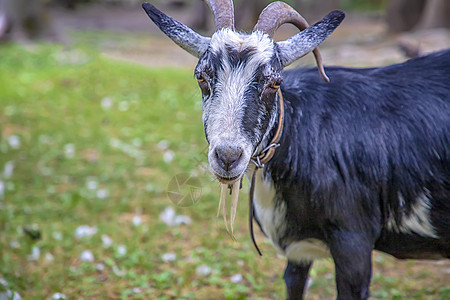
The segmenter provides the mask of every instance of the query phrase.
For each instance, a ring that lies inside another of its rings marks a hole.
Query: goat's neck
[[[283,179],[281,177],[295,175],[293,174],[288,174],[293,170],[297,170],[297,166],[294,166],[296,159],[294,158],[301,154],[294,152],[299,150],[298,143],[301,142],[296,140],[298,136],[298,129],[295,123],[295,113],[291,106],[291,103],[284,97],[284,106],[285,110],[283,131],[279,142],[280,146],[275,151],[273,158],[264,166],[264,173],[269,176],[276,175],[271,177],[275,182]],[[275,134],[278,124],[278,116],[263,144],[265,148]]]
[[[280,103],[278,97],[278,93],[277,93],[274,110],[277,112],[273,115],[270,121],[269,126],[261,141],[256,148],[255,153],[253,154],[258,155],[264,149],[269,145],[276,133],[277,129],[279,125],[279,114],[280,112],[279,107]]]

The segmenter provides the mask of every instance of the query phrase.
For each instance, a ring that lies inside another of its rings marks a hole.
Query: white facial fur
[[[269,63],[274,54],[274,43],[265,33],[255,32],[251,34],[242,34],[229,29],[224,29],[218,31],[212,36],[209,51],[217,57],[220,57],[220,69],[215,70],[215,85],[211,89],[211,94],[205,97],[203,103],[203,118],[209,143],[209,161],[214,172],[221,177],[230,178],[241,175],[246,169],[255,146],[243,132],[244,112],[247,105],[247,98],[246,91],[253,82],[255,74],[260,67]],[[228,173],[224,172],[217,163],[214,152],[217,146],[224,147],[237,147],[244,150],[239,164]],[[230,51],[241,53],[252,48],[251,55],[242,63],[232,63],[229,55]],[[198,68],[203,66],[201,59]]]

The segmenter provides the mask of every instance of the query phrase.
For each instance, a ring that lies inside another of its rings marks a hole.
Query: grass
[[[3,45],[0,50],[0,250],[0,294],[6,290],[17,291],[24,299],[49,299],[61,292],[68,299],[285,299],[284,284],[281,277],[285,264],[259,232],[256,236],[264,255],[261,259],[253,249],[247,233],[247,194],[242,195],[236,222],[237,242],[232,241],[225,232],[223,224],[215,218],[218,201],[218,186],[204,169],[207,162],[201,115],[200,95],[191,71],[180,69],[154,69],[108,59],[94,51],[80,47],[69,49],[55,45],[37,45],[31,46]],[[387,256],[377,254],[372,289],[374,299],[450,299],[450,289],[438,266],[429,263],[399,262]],[[322,261],[314,265],[308,299],[329,299],[335,296],[332,261]],[[174,205],[166,192],[174,187],[170,183],[174,176],[190,173],[201,192],[199,200],[191,206]],[[160,219],[160,214],[169,207],[177,214],[189,217],[192,224],[169,226]],[[83,224],[91,227],[91,235],[77,236]],[[82,258],[83,251],[88,251],[88,260]]]

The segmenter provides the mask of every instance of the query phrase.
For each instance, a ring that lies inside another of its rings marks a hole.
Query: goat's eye
[[[278,89],[280,86],[282,81],[280,80],[276,80],[276,81],[270,84],[270,87],[274,89]]]
[[[209,87],[208,81],[200,74],[195,74],[196,80],[197,78],[198,83],[203,95],[205,96],[209,95],[210,92]]]
[[[199,82],[204,82],[205,80],[205,79],[201,74],[197,74],[195,75],[198,82],[201,83]]]

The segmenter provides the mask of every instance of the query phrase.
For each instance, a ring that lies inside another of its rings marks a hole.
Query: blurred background
[[[282,277],[285,262],[257,229],[256,236],[264,256],[259,258],[251,243],[247,231],[247,182],[242,190],[235,227],[237,242],[227,235],[223,222],[215,217],[218,204],[219,186],[208,173],[207,150],[201,119],[201,96],[192,73],[196,60],[164,36],[148,18],[137,0],[0,0],[0,299],[281,299],[286,297]],[[394,63],[450,47],[450,0],[298,0],[289,2],[312,24],[334,9],[342,9],[348,14],[343,23],[320,48],[326,65],[369,67]],[[446,261],[400,261],[375,252],[372,291],[372,299],[450,299],[450,263]],[[212,35],[214,26],[212,14],[201,0],[150,1],[164,12],[205,35]],[[335,299],[333,262],[325,260],[315,264],[312,270],[307,299]],[[237,29],[250,32],[260,12],[270,1],[235,0]],[[286,39],[297,31],[292,25],[283,25],[274,37],[278,40]],[[313,55],[306,55],[296,65],[314,65]]]

